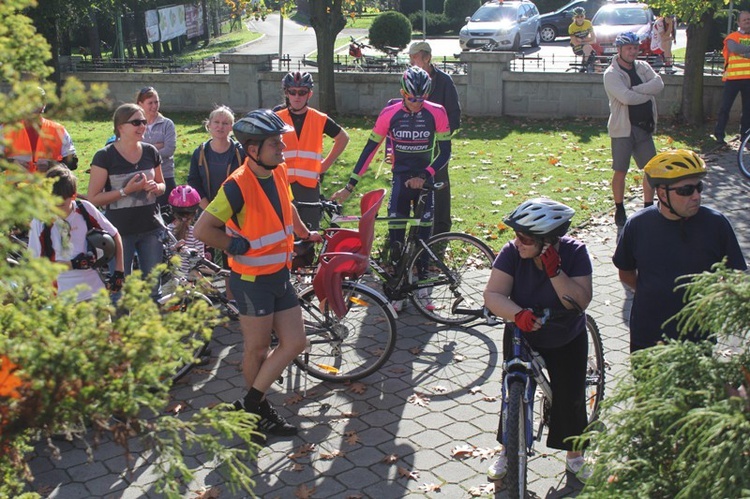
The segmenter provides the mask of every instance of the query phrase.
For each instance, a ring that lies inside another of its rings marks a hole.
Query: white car
[[[516,51],[525,45],[537,46],[541,43],[540,20],[539,12],[535,4],[527,0],[513,0],[507,1],[493,0],[485,3],[470,17],[465,18],[467,23],[459,32],[459,42],[462,50],[466,50],[488,46],[495,50],[509,50]]]

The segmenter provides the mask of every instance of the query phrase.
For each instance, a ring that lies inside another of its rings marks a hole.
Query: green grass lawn
[[[611,179],[610,143],[604,119],[535,120],[507,118],[464,118],[462,129],[452,142],[452,158],[450,164],[454,229],[480,236],[496,249],[510,236],[497,225],[519,203],[531,197],[546,196],[568,204],[577,211],[573,224],[577,225],[589,220],[592,216],[612,208],[610,183]],[[64,122],[76,145],[81,166],[77,172],[81,192],[86,192],[88,181],[87,167],[94,154],[112,133],[111,112],[92,115],[77,123]],[[324,179],[323,190],[328,196],[345,184],[374,124],[374,117],[346,117],[336,119],[350,134],[350,145]],[[186,181],[192,151],[209,136],[200,122],[207,117],[208,111],[204,114],[188,113],[164,113],[176,123],[178,139],[177,152],[175,158],[178,184]],[[692,130],[668,123],[660,123],[656,140],[657,150],[681,147],[699,150],[706,135],[706,130]],[[390,166],[382,161],[383,155],[380,150],[357,189],[358,195],[378,187],[390,187]],[[642,180],[641,173],[633,166],[628,177],[628,191],[635,193]],[[345,208],[348,213],[356,212],[358,200],[355,195]]]

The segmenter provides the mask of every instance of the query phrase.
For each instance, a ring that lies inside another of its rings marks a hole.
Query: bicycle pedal
[[[280,385],[281,386],[283,386],[284,378],[284,376],[282,375],[277,378],[276,383]]]

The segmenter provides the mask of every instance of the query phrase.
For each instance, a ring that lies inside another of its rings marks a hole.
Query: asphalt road
[[[259,54],[276,54],[281,53],[290,56],[293,61],[300,60],[317,50],[317,46],[314,29],[299,24],[289,19],[281,19],[278,14],[270,14],[265,21],[251,21],[247,23],[248,29],[264,34],[262,38],[242,48],[240,52]],[[538,48],[525,47],[520,51],[527,57],[543,61],[533,65],[526,66],[528,70],[566,70],[574,59],[567,37],[559,37],[555,42],[544,43]],[[432,48],[434,59],[453,58],[461,52],[457,38],[427,38]],[[367,29],[343,29],[339,37],[350,35],[367,44]],[[679,29],[673,49],[684,47],[686,43],[685,29]],[[385,55],[372,48],[362,51],[369,56],[381,56]],[[344,56],[348,52],[344,46],[338,52]]]

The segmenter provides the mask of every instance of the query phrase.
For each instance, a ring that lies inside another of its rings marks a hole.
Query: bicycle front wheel
[[[588,340],[588,351],[586,377],[586,407],[588,422],[589,424],[596,421],[600,404],[604,397],[605,389],[605,371],[606,367],[601,337],[597,324],[591,316],[586,313],[586,325]]]
[[[525,385],[519,380],[509,382],[507,406],[507,415],[504,428],[507,428],[507,442],[505,442],[505,449],[507,461],[507,486],[508,496],[513,499],[524,499],[527,485],[528,444],[527,439],[526,403],[524,401],[524,395]]]
[[[410,298],[415,307],[425,316],[442,324],[462,324],[480,317],[483,304],[483,293],[489,278],[495,254],[485,243],[473,236],[461,233],[443,233],[432,237],[427,242],[428,250],[421,245],[409,264],[409,277],[413,292]],[[459,312],[456,308],[475,312],[469,314]]]
[[[750,179],[750,150],[747,148],[750,147],[750,132],[744,138],[741,143],[738,152],[738,164],[740,171],[746,178]]]
[[[342,288],[347,306],[347,314],[339,320],[327,306],[321,308],[317,296],[312,288],[305,290],[300,296],[300,300],[307,339],[307,349],[295,359],[295,363],[300,369],[321,380],[339,382],[358,380],[376,372],[389,358],[394,348],[396,340],[396,318],[387,301],[373,290],[363,285],[348,281],[343,281]]]

